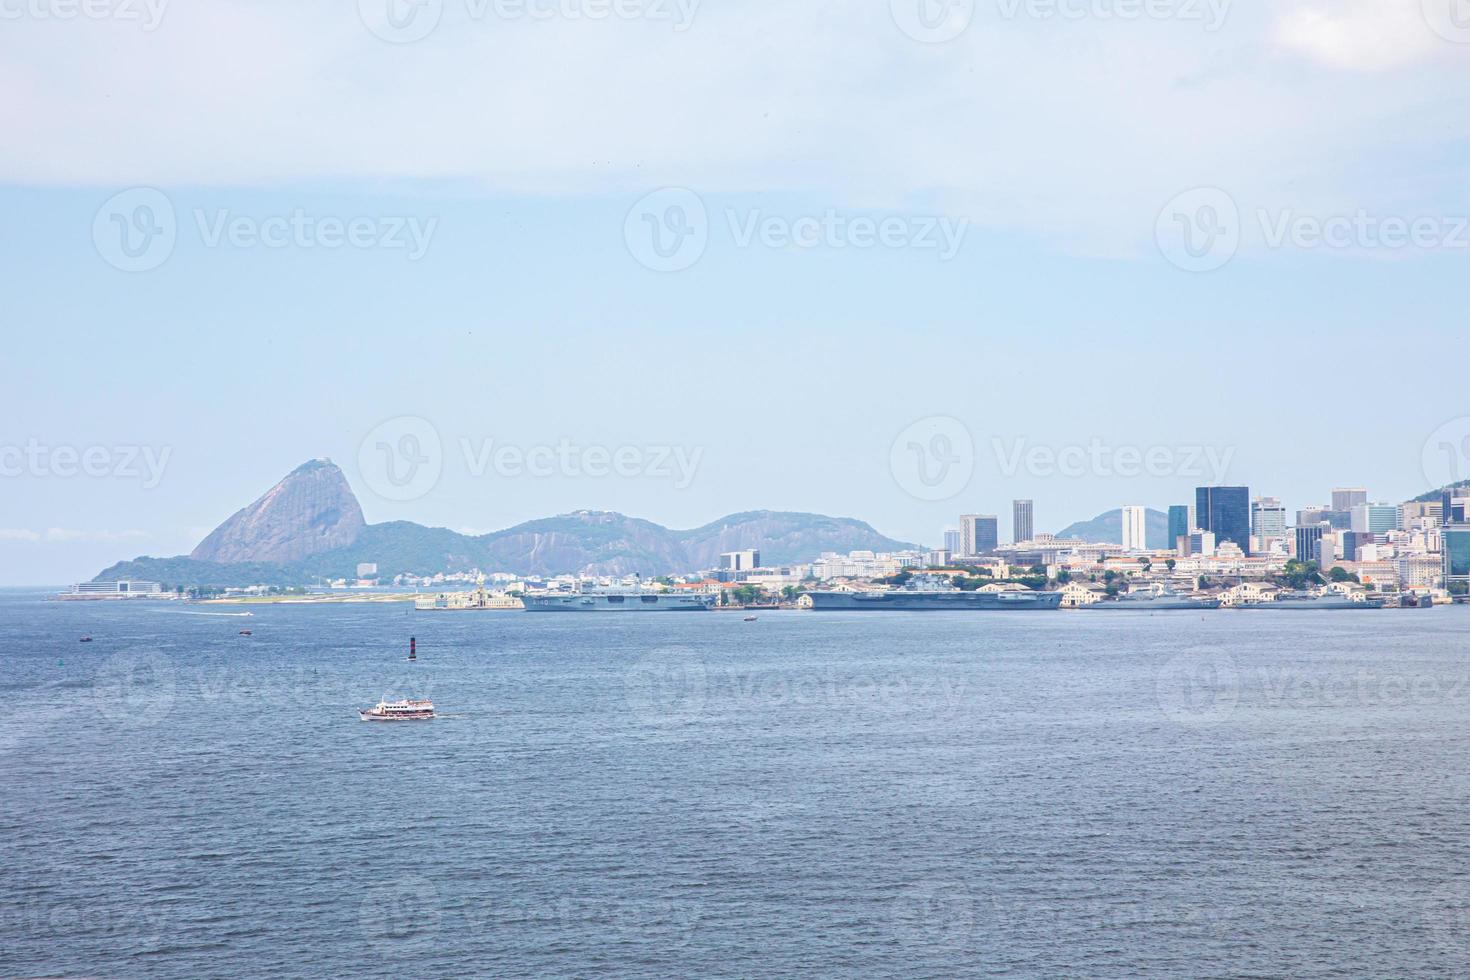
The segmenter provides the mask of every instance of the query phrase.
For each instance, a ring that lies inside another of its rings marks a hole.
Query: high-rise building
[[[1357,532],[1384,533],[1398,528],[1398,509],[1395,505],[1362,503],[1353,507],[1350,516],[1350,529]]]
[[[1327,515],[1332,509],[1324,505],[1311,505],[1296,511],[1295,527],[1310,527],[1327,520]]]
[[[1033,501],[1028,499],[1015,499],[1013,503],[1013,542],[1031,541],[1034,532],[1033,521]]]
[[[1336,536],[1333,532],[1324,530],[1324,532],[1317,542],[1317,553],[1315,557],[1321,570],[1326,571],[1337,561],[1337,543]]]
[[[1191,529],[1191,523],[1189,517],[1190,508],[1185,505],[1171,505],[1168,509],[1168,519],[1167,532],[1168,536],[1167,547],[1172,550],[1181,548],[1180,538],[1187,537]]]
[[[1287,524],[1285,508],[1279,498],[1261,496],[1252,500],[1251,513],[1251,523],[1252,533],[1259,538],[1285,538]]]
[[[1442,532],[1442,555],[1444,584],[1447,588],[1452,584],[1463,584],[1470,585],[1470,525],[1445,526]]]
[[[1465,488],[1456,488],[1453,492],[1447,491],[1443,494],[1442,503],[1443,519],[1445,524],[1460,524],[1470,522],[1470,497],[1465,496]]]
[[[1437,526],[1443,523],[1443,510],[1441,501],[1431,502],[1409,502],[1399,506],[1399,527],[1405,530],[1419,530],[1432,526]]]
[[[1199,487],[1196,491],[1196,514],[1199,528],[1213,532],[1217,542],[1222,544],[1227,540],[1235,543],[1245,555],[1250,555],[1250,507],[1249,488],[1243,486]]]
[[[1147,550],[1146,525],[1146,508],[1138,505],[1128,505],[1121,508],[1121,543],[1125,550]]]
[[[994,515],[962,515],[960,521],[961,555],[967,557],[993,554],[998,544],[998,518]]]
[[[1350,512],[1353,508],[1368,503],[1368,494],[1366,488],[1333,488],[1332,493],[1332,510]]]
[[[943,549],[951,553],[951,555],[960,554],[962,545],[960,531],[954,528],[946,528],[943,533]]]
[[[1201,530],[1193,530],[1187,537],[1187,546],[1186,555],[1195,555],[1205,557],[1214,557],[1216,550],[1216,537],[1213,532]]]
[[[1294,557],[1301,562],[1305,562],[1317,560],[1318,554],[1318,545],[1322,538],[1324,531],[1330,527],[1324,522],[1311,525],[1300,525],[1295,528],[1294,535]]]

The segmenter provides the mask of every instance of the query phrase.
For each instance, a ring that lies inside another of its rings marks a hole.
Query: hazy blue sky
[[[0,585],[84,579],[118,558],[187,552],[205,532],[307,458],[329,456],[344,466],[370,521],[404,519],[483,531],[586,506],[688,527],[746,508],[800,509],[860,517],[896,537],[933,543],[960,512],[1008,512],[1012,497],[1035,497],[1037,529],[1050,530],[1128,502],[1162,508],[1216,477],[1305,506],[1344,483],[1396,501],[1470,469],[1470,401],[1461,364],[1470,255],[1470,12],[1436,0],[1234,5],[1195,0],[950,3],[916,0],[816,5],[622,0],[599,20],[580,2],[484,5],[478,0],[370,0],[313,7],[263,0],[166,5],[108,0],[79,16],[62,0],[0,2],[0,260],[7,371],[0,395]]]

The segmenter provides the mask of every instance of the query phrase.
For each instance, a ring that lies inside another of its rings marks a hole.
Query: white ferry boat
[[[357,710],[362,721],[392,721],[429,720],[435,717],[434,706],[430,700],[401,700],[390,702],[382,700],[372,708]]]

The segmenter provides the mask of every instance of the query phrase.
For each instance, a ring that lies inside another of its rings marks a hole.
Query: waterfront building
[[[1397,579],[1403,588],[1431,588],[1437,586],[1443,573],[1442,559],[1438,556],[1424,555],[1400,556],[1395,561]]]
[[[1248,556],[1250,545],[1250,507],[1249,488],[1242,486],[1217,486],[1213,487],[1199,487],[1196,491],[1196,512],[1199,528],[1213,533],[1217,542],[1232,541]]]
[[[135,596],[158,595],[163,593],[162,585],[157,582],[138,580],[121,580],[108,582],[89,582],[73,584],[66,595],[93,598],[126,598]]]
[[[1349,512],[1356,507],[1368,503],[1368,494],[1366,488],[1333,488],[1331,495],[1332,503],[1331,510]]]
[[[721,554],[721,570],[729,572],[749,571],[760,566],[760,553],[758,549],[748,549]]]
[[[1441,533],[1442,545],[1442,570],[1444,586],[1447,588],[1453,584],[1462,584],[1470,586],[1470,525],[1453,525],[1444,527]]]
[[[1147,550],[1146,527],[1146,508],[1138,505],[1128,505],[1121,508],[1121,544],[1125,551],[1136,551]]]
[[[966,557],[980,556],[993,554],[998,546],[998,518],[994,515],[973,515],[962,515],[960,520],[961,554]]]
[[[1029,541],[1034,533],[1033,520],[1033,501],[1028,499],[1015,499],[1013,503],[1013,542]]]

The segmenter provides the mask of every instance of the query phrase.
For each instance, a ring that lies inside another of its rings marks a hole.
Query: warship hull
[[[1050,592],[1003,593],[894,591],[890,592],[807,592],[814,610],[853,611],[1038,611],[1059,609],[1062,593]]]
[[[524,595],[521,601],[528,612],[564,612],[568,613],[591,612],[678,612],[705,611],[712,607],[716,597],[712,595],[690,595],[667,593],[575,593],[569,594]]]

